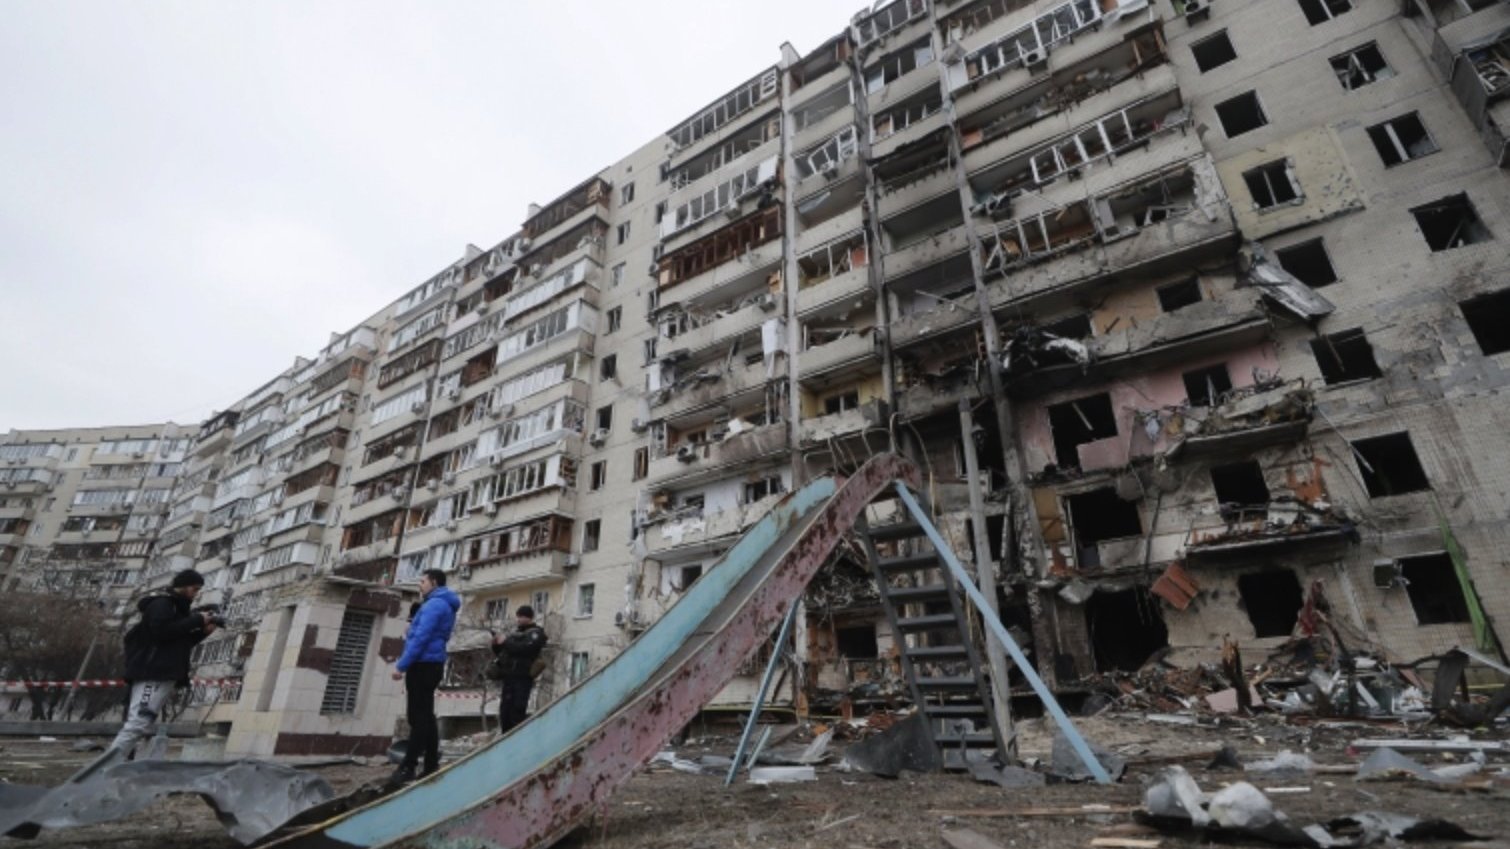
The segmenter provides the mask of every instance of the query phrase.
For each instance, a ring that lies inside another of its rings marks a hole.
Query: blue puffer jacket
[[[397,671],[404,672],[415,662],[429,662],[444,663],[447,658],[446,645],[451,635],[461,600],[449,587],[441,586],[432,590],[425,598],[418,613],[411,624],[406,638],[404,650],[396,665]]]

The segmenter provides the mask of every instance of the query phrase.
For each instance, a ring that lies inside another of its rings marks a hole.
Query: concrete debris
[[[151,761],[115,762],[119,755],[114,749],[66,783],[52,789],[0,784],[0,834],[25,838],[35,837],[43,828],[65,828],[110,822],[129,816],[170,795],[196,794],[208,802],[233,838],[247,845],[260,839],[304,811],[331,800],[336,795],[324,778],[286,766],[253,760],[218,763]]]
[[[1373,845],[1388,840],[1446,840],[1465,841],[1482,839],[1445,820],[1416,818],[1397,814],[1366,811],[1299,828],[1276,808],[1265,793],[1247,782],[1236,782],[1211,795],[1201,792],[1194,780],[1182,767],[1168,767],[1145,793],[1145,804],[1139,820],[1169,834],[1197,830],[1207,839],[1226,840],[1240,837],[1254,839],[1277,845],[1308,847],[1315,849],[1349,849]]]
[[[971,761],[969,770],[972,777],[978,782],[993,784],[1009,789],[1043,786],[1048,782],[1044,775],[1025,768],[1008,765],[1004,766],[988,761]]]
[[[792,767],[758,767],[751,770],[749,776],[750,783],[757,784],[786,783],[816,781],[817,777],[814,767],[808,766],[794,766]]]

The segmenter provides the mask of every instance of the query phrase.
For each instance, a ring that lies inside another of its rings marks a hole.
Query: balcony
[[[1473,27],[1462,34],[1473,33],[1478,43],[1470,43],[1451,66],[1451,89],[1493,156],[1497,165],[1502,168],[1510,167],[1510,29],[1510,12],[1485,10],[1470,17],[1474,19],[1496,14],[1502,19],[1499,23],[1499,37],[1490,43],[1483,43],[1483,34],[1489,31],[1487,21],[1476,27],[1473,20],[1461,22],[1452,29],[1465,24]],[[1439,49],[1446,50],[1453,42],[1462,42],[1461,38],[1445,40],[1445,30],[1438,35]]]
[[[1222,403],[1210,409],[1207,415],[1199,421],[1189,418],[1185,419],[1185,432],[1166,452],[1166,457],[1172,460],[1202,461],[1223,456],[1249,456],[1263,448],[1292,443],[1304,438],[1309,429],[1314,409],[1314,399],[1311,391],[1290,383],[1267,388],[1253,387],[1245,393],[1227,393]]]
[[[495,367],[494,376],[501,379],[522,375],[573,352],[590,355],[594,352],[595,335],[589,330],[577,326],[562,333],[544,343],[501,362]]]
[[[669,354],[673,351],[685,351],[688,360],[698,362],[711,352],[720,355],[726,353],[730,344],[735,340],[759,332],[762,325],[778,315],[780,294],[766,293],[769,299],[720,316],[671,338],[661,337],[659,344]]]
[[[795,241],[795,250],[800,255],[804,254],[846,235],[862,231],[865,226],[864,211],[857,201],[855,205],[848,207],[842,212],[821,222],[802,228]]]
[[[879,362],[876,337],[872,330],[863,330],[847,334],[838,339],[822,345],[815,345],[800,353],[798,359],[798,379],[803,382],[821,379],[827,380],[850,370],[860,370],[868,368]]]
[[[567,558],[574,555],[562,551],[548,550],[513,557],[476,567],[462,567],[461,586],[468,591],[489,590],[521,584],[548,581],[565,580]]]
[[[910,171],[884,179],[879,189],[878,207],[882,220],[887,220],[899,214],[941,197],[953,198],[958,206],[958,184],[955,172],[940,149],[938,158],[929,156]],[[879,165],[876,173],[881,176]]]
[[[752,365],[736,365],[726,372],[720,363],[680,379],[676,387],[664,388],[652,397],[652,415],[663,420],[672,421],[725,407],[737,406],[759,398],[770,379],[778,379],[786,377],[786,368],[779,364],[768,379],[765,363],[759,362]]]
[[[898,412],[904,420],[912,420],[924,418],[942,412],[956,410],[958,401],[962,399],[973,401],[983,396],[981,390],[972,379],[974,372],[963,366],[950,368],[949,373],[937,375],[924,375],[918,380],[900,390],[897,395]]]
[[[891,323],[891,345],[896,349],[966,331],[978,324],[981,316],[974,293],[966,293],[951,300],[940,300],[937,307],[894,317]]]
[[[902,247],[896,248],[885,255],[884,266],[887,280],[891,281],[954,256],[967,253],[969,249],[969,238],[964,226],[955,226],[950,229],[914,240]]]
[[[54,479],[53,473],[43,468],[28,467],[20,468],[0,466],[0,493],[7,495],[24,495],[39,494],[48,490],[52,487]]]
[[[734,292],[758,285],[774,272],[778,273],[783,255],[782,240],[774,238],[740,253],[726,261],[720,262],[695,275],[674,283],[662,283],[661,298],[663,303],[722,300]],[[662,260],[662,269],[666,268],[666,259]]]
[[[872,400],[855,408],[832,414],[803,419],[800,425],[800,440],[803,447],[827,443],[831,439],[839,439],[870,430],[888,431],[888,407],[882,400]]]
[[[793,142],[794,148],[799,150],[822,143],[825,139],[833,137],[847,126],[854,124],[857,118],[856,111],[846,99],[843,106],[838,107],[825,116],[805,125],[795,133]]]
[[[985,276],[1006,275],[990,285],[992,306],[998,309],[1030,297],[1069,290],[1114,274],[1127,276],[1171,271],[1196,264],[1207,255],[1227,255],[1239,237],[1232,213],[1209,158],[1203,157],[1125,182],[1122,187],[1106,191],[1092,200],[1031,212],[982,234]]]
[[[765,516],[785,495],[775,494],[755,502],[705,514],[701,511],[666,511],[645,530],[647,552],[651,558],[663,557],[670,554],[689,554],[696,551],[712,552],[727,545],[742,532]]]
[[[1115,380],[1136,373],[1145,373],[1201,358],[1214,353],[1251,345],[1268,337],[1272,331],[1266,311],[1261,307],[1256,289],[1242,289],[1226,293],[1217,299],[1205,300],[1171,313],[1163,313],[1149,321],[1085,340],[1090,362],[1020,368],[1016,364],[1030,361],[1015,338],[1008,344],[1007,355],[1015,365],[1008,377],[1008,385],[1016,395],[1034,394],[1077,384]]]
[[[828,307],[841,306],[847,309],[857,306],[863,301],[870,301],[869,265],[861,265],[832,277],[805,286],[797,292],[797,311],[799,316],[805,316]]]
[[[937,64],[930,58],[925,64],[917,65],[894,80],[883,84],[878,89],[870,79],[867,82],[867,114],[877,114],[888,110],[931,88],[937,90],[939,86]],[[866,71],[868,79],[873,69],[867,67]]]
[[[607,211],[612,194],[610,185],[600,177],[594,176],[545,206],[526,220],[522,227],[524,235],[528,238],[536,240],[580,224],[596,213]]]
[[[780,92],[780,69],[772,67],[737,87],[667,132],[673,148],[671,159],[673,163],[684,162],[737,134],[756,118],[779,105],[775,100]]]
[[[1301,550],[1323,554],[1335,552],[1358,540],[1358,530],[1353,522],[1323,500],[1312,504],[1300,498],[1288,496],[1265,505],[1225,509],[1222,524],[1189,529],[1184,542],[1184,556],[1191,565],[1213,565],[1225,562],[1247,562],[1274,557],[1293,557]]]
[[[911,110],[904,109],[903,115],[891,117],[889,121],[883,119],[881,134],[872,141],[871,152],[872,159],[883,159],[945,127],[947,123],[947,114],[940,103],[930,108],[926,103]],[[923,99],[929,100],[931,95]]]
[[[668,453],[651,461],[648,472],[647,485],[658,487],[671,486],[684,487],[741,474],[749,468],[771,458],[786,455],[788,451],[788,431],[784,422],[728,434],[720,441],[684,442]]]

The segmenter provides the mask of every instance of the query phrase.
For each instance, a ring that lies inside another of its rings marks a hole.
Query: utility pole
[[[984,511],[984,499],[981,491],[980,474],[973,432],[975,427],[968,399],[960,399],[958,403],[969,499],[972,518],[973,542],[976,554],[974,559],[980,591],[984,595],[991,615],[1000,618],[1000,609],[994,559],[992,558]],[[986,639],[985,643],[996,719],[1006,746],[1003,759],[1011,763],[1017,761],[1017,746],[1011,712],[1007,661],[1002,647],[996,640]]]
[[[99,639],[99,628],[96,627],[90,644],[73,680],[60,712],[65,718],[69,716],[74,699],[82,678],[86,671]]]

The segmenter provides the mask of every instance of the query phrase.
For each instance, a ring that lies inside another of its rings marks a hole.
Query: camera
[[[221,612],[219,605],[206,605],[192,610],[193,613],[207,616],[208,622],[218,628],[224,628],[227,624],[227,620]]]

